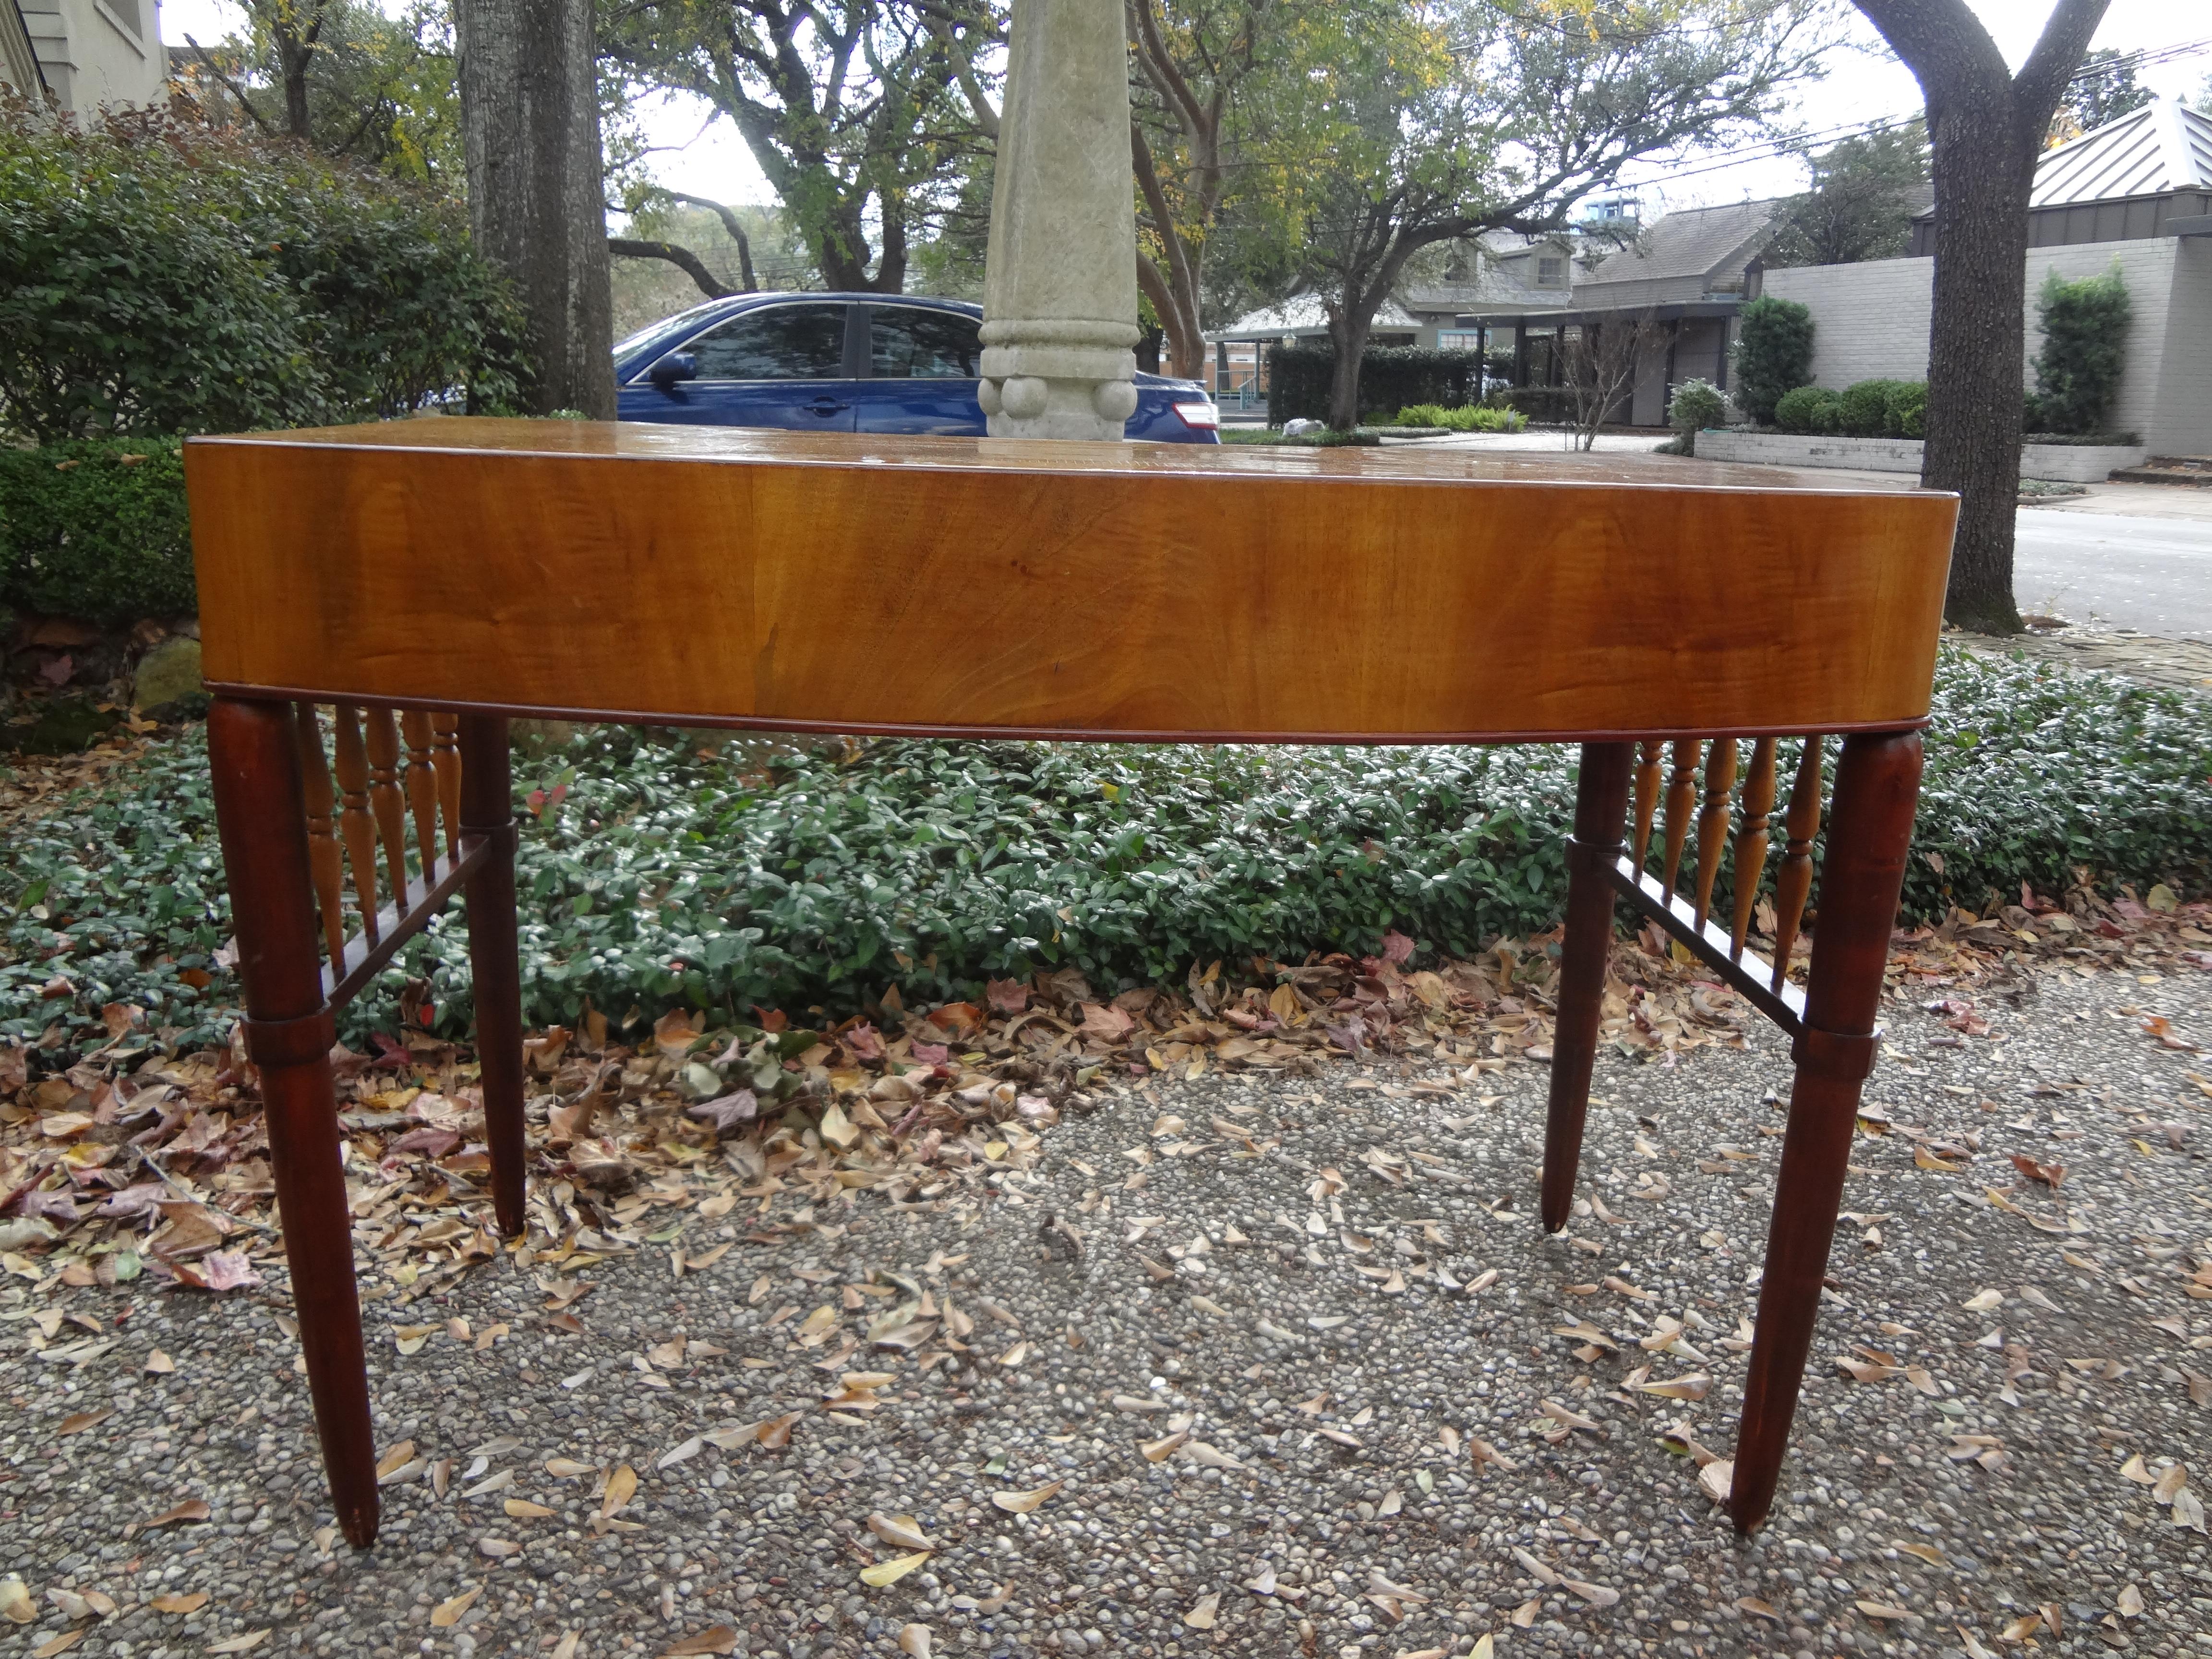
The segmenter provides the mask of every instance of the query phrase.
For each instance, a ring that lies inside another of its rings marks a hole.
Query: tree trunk
[[[2013,587],[2015,517],[2022,421],[2027,211],[2036,165],[2057,103],[2107,9],[2108,0],[2057,0],[2028,59],[2014,75],[1966,0],[1856,0],[1858,7],[1912,70],[1924,94],[1930,131],[1936,204],[1935,259],[1923,485],[1959,492],[1961,504],[1946,603],[1946,617],[1960,626],[1999,633],[2017,632],[2021,627]]]
[[[1958,491],[1962,500],[1945,608],[1948,621],[1977,631],[2010,634],[2021,628],[2013,588],[2015,519],[2023,423],[2025,278],[2030,195],[2038,150],[2018,141],[2012,87],[1959,88],[1936,126],[1934,140],[1936,204],[1933,301],[1923,483],[1931,489]]]
[[[1362,362],[1371,325],[1370,318],[1330,315],[1330,338],[1334,351],[1328,418],[1328,426],[1334,431],[1349,432],[1358,424]]]
[[[605,224],[592,0],[455,0],[457,68],[471,220],[479,248],[514,281],[526,315],[526,343],[536,372],[523,394],[527,411],[542,416],[572,409],[599,420],[615,417],[609,255]]]

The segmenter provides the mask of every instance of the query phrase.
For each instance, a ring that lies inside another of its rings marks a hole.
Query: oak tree
[[[1915,76],[1923,91],[1932,146],[1935,202],[1933,300],[1923,483],[1961,495],[1945,613],[1959,626],[2011,634],[2021,627],[2013,589],[2015,514],[2023,424],[2026,283],[2029,204],[2037,164],[2052,116],[2106,9],[2107,0],[2058,0],[2032,52],[2016,76],[1966,0],[1856,0],[1860,9]]]

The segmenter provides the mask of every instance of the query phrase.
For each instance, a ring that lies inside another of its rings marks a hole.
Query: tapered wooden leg
[[[1556,1232],[1565,1226],[1570,1217],[1600,1023],[1601,997],[1613,933],[1613,888],[1607,872],[1620,855],[1635,746],[1628,743],[1591,743],[1582,745],[1574,835],[1568,840],[1569,888],[1557,1002],[1540,1209],[1545,1230]]]
[[[522,1046],[514,864],[517,832],[513,815],[507,723],[504,717],[466,714],[460,720],[459,743],[462,763],[461,825],[463,836],[487,837],[489,855],[465,880],[465,896],[470,933],[477,1036],[496,1221],[502,1237],[515,1237],[524,1231],[526,1192]]]
[[[1804,1030],[1795,1045],[1796,1073],[1765,1260],[1729,1507],[1739,1530],[1751,1531],[1769,1515],[1812,1341],[1863,1081],[1872,1069],[1879,1042],[1874,1033],[1919,787],[1923,745],[1917,732],[1852,735],[1843,744],[1820,876]]]
[[[260,1076],[270,1157],[308,1382],[337,1519],[345,1536],[358,1548],[374,1541],[380,1512],[372,1424],[330,1053],[335,1024],[323,996],[315,902],[292,708],[289,704],[217,700],[210,711],[209,741],[214,796],[233,908],[246,1012],[246,1043]]]

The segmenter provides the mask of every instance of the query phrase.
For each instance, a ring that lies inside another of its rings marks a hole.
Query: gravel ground
[[[2212,1462],[2212,1403],[2191,1402],[2188,1371],[2212,1371],[2212,1301],[2190,1297],[2186,1276],[2212,1261],[2208,1060],[2154,1042],[2143,1020],[2212,1046],[2212,981],[2052,972],[1979,1009],[1993,1034],[1961,1036],[1911,1002],[1892,1005],[1891,1050],[1869,1087],[1892,1132],[1863,1138],[1783,1503],[1753,1540],[1737,1540],[1663,1431],[1729,1449],[1774,1167],[1787,1049],[1773,1032],[1671,1066],[1601,1059],[1585,1169],[1600,1206],[1550,1241],[1533,1218],[1545,1072],[1526,1063],[1441,1091],[1442,1072],[1345,1063],[1313,1078],[1209,1077],[1128,1091],[1046,1133],[1035,1167],[898,1213],[860,1194],[755,1243],[746,1215],[690,1222],[684,1245],[732,1244],[713,1267],[678,1280],[660,1251],[592,1267],[574,1334],[554,1329],[535,1277],[504,1261],[412,1307],[369,1309],[380,1443],[415,1442],[374,1553],[334,1552],[281,1277],[249,1293],[0,1290],[0,1573],[20,1573],[39,1610],[0,1650],[161,1657],[210,1652],[605,1656],[711,1651],[817,1659],[931,1642],[937,1654],[1464,1655],[1487,1632],[1502,1655],[2019,1653],[2024,1620],[2048,1607],[2034,1651],[2212,1655],[2212,1543],[2122,1468]],[[927,1372],[899,1353],[837,1351],[919,1290],[974,1319],[966,1352]],[[913,1516],[938,1552],[888,1588],[864,1585],[861,1567],[905,1553],[868,1531],[871,1511]],[[58,1311],[102,1328],[75,1364],[32,1358],[15,1322]],[[785,1448],[684,1449],[701,1431],[803,1409]],[[1713,1379],[1702,1402],[1629,1391],[1635,1367]],[[636,1469],[637,1494],[602,1534],[592,1492],[620,1465]],[[1895,1356],[1899,1375],[1856,1382],[1832,1364],[1854,1345]],[[844,1371],[890,1371],[879,1397],[823,1407]],[[2013,1152],[2066,1167],[2057,1194],[2014,1175]],[[68,1620],[52,1589],[115,1602],[104,1621]],[[403,1356],[392,1327],[466,1319],[467,1340],[439,1328]],[[991,1498],[1063,1485],[1024,1514]],[[196,1498],[210,1520],[153,1523]],[[1703,1359],[1663,1352],[1668,1319]],[[424,1465],[453,1459],[442,1498]],[[70,1434],[65,1416],[115,1413]]]

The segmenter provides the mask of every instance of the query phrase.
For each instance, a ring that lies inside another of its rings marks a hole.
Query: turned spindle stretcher
[[[1486,457],[1455,451],[1300,451],[934,439],[451,419],[190,441],[185,455],[200,594],[216,798],[303,1349],[338,1522],[357,1546],[377,1528],[375,1460],[330,1059],[335,1013],[456,890],[466,904],[495,1218],[510,1238],[525,1224],[522,1067],[507,720],[513,715],[803,731],[1298,743],[1581,743],[1542,1187],[1542,1224],[1557,1231],[1570,1218],[1617,897],[1660,924],[1792,1036],[1796,1073],[1729,1501],[1747,1530],[1768,1514],[1809,1348],[1861,1087],[1876,1055],[1875,1020],[1916,799],[1956,498],[1659,459]],[[1786,772],[1770,952],[1749,948]],[[1813,891],[1820,842],[1818,904],[1805,985],[1787,973]],[[1839,739],[1823,839],[1826,738]]]

